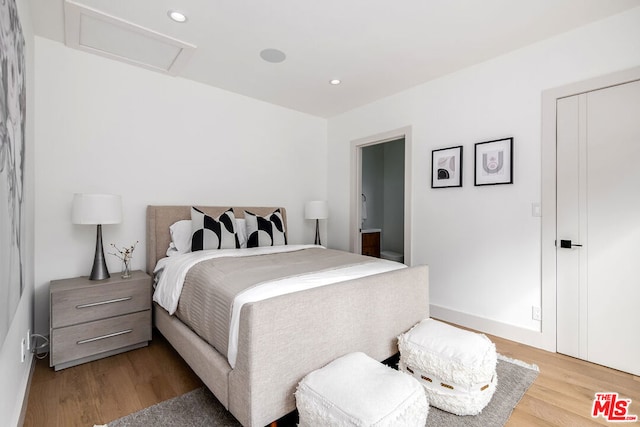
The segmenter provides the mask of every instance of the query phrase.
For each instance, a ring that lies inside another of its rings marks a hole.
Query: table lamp
[[[314,244],[321,245],[319,229],[319,220],[328,218],[328,206],[326,201],[310,201],[305,203],[305,219],[316,219],[316,232]]]
[[[106,194],[78,194],[74,194],[72,209],[72,223],[76,224],[97,225],[97,232],[95,253],[93,266],[89,280],[103,280],[110,277],[105,260],[102,239],[102,224],[116,224],[122,222],[122,203],[121,196]]]

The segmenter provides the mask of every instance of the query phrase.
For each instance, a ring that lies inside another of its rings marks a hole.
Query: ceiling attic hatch
[[[118,18],[103,13],[97,10],[66,0],[65,5],[65,42],[67,46],[167,74],[176,75],[188,61],[197,46],[195,46],[181,41]]]

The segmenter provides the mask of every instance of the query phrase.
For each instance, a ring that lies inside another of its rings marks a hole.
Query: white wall
[[[0,349],[0,426],[16,426],[19,420],[33,359],[32,355],[28,353],[25,363],[21,362],[21,341],[27,338],[26,333],[28,329],[33,330],[34,261],[33,257],[34,231],[33,223],[34,219],[34,63],[34,38],[31,19],[27,0],[16,0],[26,46],[25,54],[27,101],[25,143],[24,193],[25,227],[25,254],[23,270],[25,287],[6,337]]]
[[[411,125],[413,138],[412,180],[413,184],[413,249],[411,264],[430,264],[430,295],[433,314],[514,339],[549,348],[555,346],[554,337],[539,338],[540,322],[531,320],[531,306],[540,305],[541,293],[540,262],[540,218],[531,216],[531,204],[541,200],[541,92],[546,89],[634,66],[640,65],[640,7],[564,34],[356,109],[329,120],[329,159],[328,192],[332,215],[329,225],[329,239],[335,247],[347,249],[349,245],[349,188],[343,184],[350,181],[350,141]],[[514,184],[482,187],[473,186],[473,143],[514,136]],[[456,189],[430,189],[431,149],[464,145],[463,187]]]
[[[101,192],[122,194],[124,207],[123,224],[102,226],[106,253],[109,244],[126,245],[141,241],[133,256],[133,269],[145,269],[145,211],[148,204],[271,205],[287,207],[290,243],[310,243],[314,235],[313,222],[302,219],[305,200],[326,200],[326,163],[320,159],[326,158],[326,120],[314,117],[183,79],[167,76],[71,49],[47,39],[36,37],[36,185],[35,246],[36,328],[41,333],[48,333],[48,284],[50,280],[90,274],[95,244],[95,227],[70,224],[71,195],[76,192]],[[119,272],[121,266],[115,257],[106,255],[110,272]]]

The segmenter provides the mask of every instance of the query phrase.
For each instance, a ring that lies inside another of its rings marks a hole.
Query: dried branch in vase
[[[138,241],[137,240],[134,244],[129,247],[122,247],[120,250],[115,244],[111,243],[111,245],[115,250],[117,252],[110,252],[110,254],[115,256],[123,261],[127,261],[132,259],[133,253],[137,244],[140,242]]]
[[[120,249],[112,243],[111,245],[115,250],[117,252],[109,252],[121,260],[123,264],[121,277],[124,279],[128,279],[132,276],[131,269],[131,261],[135,248],[138,243],[137,240],[134,244],[129,247],[123,247]]]

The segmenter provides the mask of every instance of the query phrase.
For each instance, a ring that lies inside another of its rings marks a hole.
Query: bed
[[[171,344],[218,399],[238,420],[243,426],[264,426],[295,410],[294,392],[299,381],[308,373],[349,352],[362,351],[381,362],[397,353],[397,336],[428,316],[428,266],[415,266],[282,295],[258,301],[245,303],[239,312],[237,343],[237,352],[233,369],[225,355],[218,351],[175,316],[154,302],[154,325]],[[147,272],[152,273],[158,261],[164,257],[171,241],[169,227],[178,220],[190,219],[191,206],[147,206]],[[243,218],[245,209],[257,215],[268,215],[278,208],[272,207],[233,207],[236,218]],[[197,207],[212,218],[220,215],[230,207]],[[286,210],[279,207],[284,221],[286,226]]]

